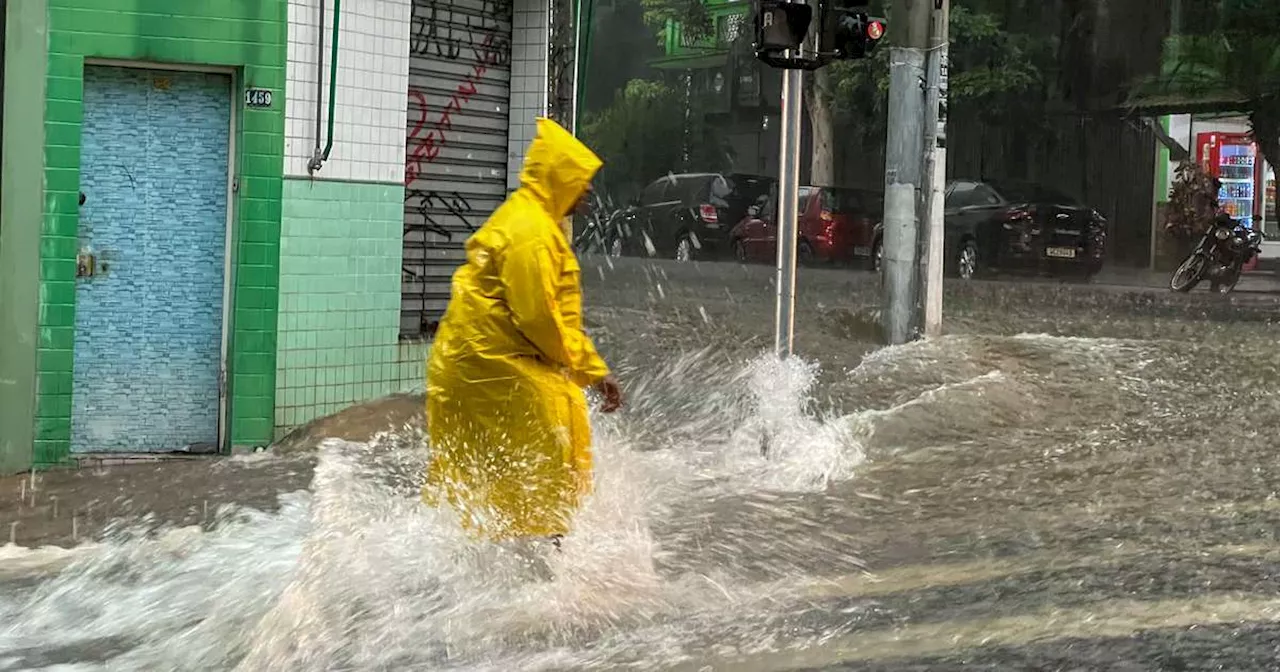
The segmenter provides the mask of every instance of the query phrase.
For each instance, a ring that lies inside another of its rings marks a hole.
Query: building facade
[[[165,0],[26,0],[5,3],[3,143],[0,243],[0,473],[71,463],[86,455],[184,452],[213,453],[266,445],[298,425],[360,401],[421,385],[424,343],[448,299],[448,277],[461,259],[462,241],[511,190],[537,115],[548,112],[550,6],[525,0],[235,0],[180,7]]]

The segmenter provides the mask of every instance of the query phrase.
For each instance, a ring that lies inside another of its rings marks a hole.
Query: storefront
[[[1223,183],[1219,198],[1224,208],[1243,224],[1260,230],[1269,238],[1280,237],[1280,221],[1277,216],[1274,168],[1267,163],[1257,145],[1251,140],[1248,118],[1237,114],[1175,115],[1168,117],[1168,134],[1185,147],[1196,162]],[[1171,190],[1176,173],[1177,161],[1169,160],[1165,195]]]

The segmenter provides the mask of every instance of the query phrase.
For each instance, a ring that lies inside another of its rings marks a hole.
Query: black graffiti
[[[474,49],[476,60],[491,65],[510,65],[511,45],[506,32],[501,30],[497,17],[506,17],[509,21],[513,16],[513,0],[483,0],[481,15],[475,25],[472,25],[472,18],[468,16],[468,25],[473,31],[486,35],[489,39],[472,40],[472,45],[483,44],[483,48]]]
[[[453,232],[446,226],[455,219],[471,232],[479,229],[468,216],[474,212],[470,202],[458,192],[442,192],[414,189],[406,190],[405,202],[407,211],[415,213],[422,217],[423,223],[422,230],[436,234],[452,242]],[[406,232],[410,231],[406,226]]]
[[[477,60],[491,66],[510,66],[511,52],[511,45],[507,39],[500,37],[495,36],[488,44],[472,48]]]
[[[510,42],[503,34],[498,17],[511,18],[512,0],[483,0],[479,15],[464,12],[453,4],[436,0],[413,0],[410,33],[410,54],[420,56],[432,56],[449,60],[456,60],[462,57],[464,46],[469,47],[476,61],[492,65],[506,65],[510,63]]]
[[[460,56],[462,48],[461,40],[456,38],[451,23],[442,18],[437,2],[432,0],[428,2],[413,2],[412,6],[410,40],[410,51],[412,55],[433,56],[454,60]]]

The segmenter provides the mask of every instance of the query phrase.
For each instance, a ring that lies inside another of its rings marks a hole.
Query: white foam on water
[[[0,597],[0,659],[17,651],[55,659],[65,656],[92,658],[104,652],[123,652],[102,669],[228,669],[237,653],[234,642],[241,640],[262,612],[273,603],[298,562],[298,543],[308,528],[309,493],[297,493],[283,497],[281,510],[270,515],[248,509],[219,511],[223,523],[207,534],[194,529],[171,530],[157,537],[124,530],[92,552],[83,553],[55,579],[44,582],[27,594],[5,591]]]
[[[390,432],[364,444],[325,440],[310,491],[286,495],[275,514],[227,507],[214,531],[176,530],[161,537],[124,532],[82,555],[56,577],[21,595],[0,595],[0,665],[77,665],[86,670],[244,670],[447,669],[461,670],[663,668],[720,646],[749,652],[783,646],[773,622],[800,574],[798,557],[771,557],[770,575],[795,581],[760,580],[730,552],[711,555],[715,562],[701,561],[696,539],[663,537],[656,530],[686,520],[695,509],[723,499],[777,516],[807,515],[784,504],[789,495],[820,492],[833,483],[854,478],[865,457],[858,436],[875,411],[823,416],[811,401],[818,368],[801,360],[763,357],[739,369],[700,352],[631,379],[632,408],[616,417],[595,417],[596,486],[559,553],[546,548],[517,548],[469,540],[450,511],[428,509],[418,500],[420,478],[427,456],[419,431]],[[847,539],[828,534],[828,550],[848,556]]]
[[[97,548],[97,543],[86,542],[75,547],[67,548],[52,546],[29,548],[10,543],[0,546],[0,579],[10,576],[19,577],[35,573],[60,570],[74,561]]]

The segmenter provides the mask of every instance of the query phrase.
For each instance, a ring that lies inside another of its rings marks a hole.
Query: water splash
[[[109,669],[363,669],[427,664],[437,668],[482,669],[501,659],[525,661],[537,652],[562,651],[546,660],[547,669],[563,669],[568,655],[677,614],[724,613],[723,606],[746,599],[734,585],[732,567],[719,568],[720,580],[706,572],[661,575],[664,553],[650,528],[651,516],[670,516],[710,483],[725,491],[812,489],[833,478],[847,477],[859,457],[823,457],[804,446],[823,431],[821,422],[807,416],[813,369],[795,359],[785,364],[764,359],[736,372],[702,352],[682,358],[631,386],[634,407],[619,418],[596,418],[597,492],[586,504],[560,554],[534,549],[552,573],[549,581],[530,575],[529,550],[482,544],[465,538],[448,511],[427,510],[416,497],[426,456],[419,428],[387,433],[364,445],[329,439],[321,447],[311,492],[287,495],[278,514],[226,507],[214,531],[169,530],[157,537],[144,527],[116,530],[111,539],[30,592],[0,597],[0,660],[23,666],[54,660],[87,660]],[[767,460],[758,451],[749,419],[759,416],[777,437],[777,451]],[[820,454],[836,456],[832,443]]]
[[[298,562],[297,542],[306,533],[310,495],[304,492],[283,496],[281,509],[275,514],[225,507],[218,512],[220,523],[208,534],[194,528],[170,529],[154,535],[144,521],[143,525],[112,531],[109,542],[78,554],[78,558],[57,577],[30,590],[0,590],[0,669],[32,669],[41,661],[99,659],[114,669],[228,669],[239,655],[237,644],[252,627],[258,616],[273,604]]]
[[[86,669],[170,669],[193,670],[358,669],[663,669],[710,652],[758,652],[818,642],[853,627],[855,612],[806,633],[788,625],[802,612],[801,577],[862,571],[850,532],[824,528],[820,515],[825,489],[856,477],[868,441],[895,431],[893,423],[945,398],[979,407],[991,391],[1011,383],[988,369],[969,378],[930,380],[895,406],[863,407],[842,415],[816,406],[813,393],[820,370],[809,361],[763,357],[741,365],[711,350],[674,357],[650,372],[624,371],[632,404],[624,414],[593,418],[598,483],[559,554],[546,548],[483,544],[466,538],[449,511],[430,510],[419,504],[418,491],[426,456],[420,427],[385,433],[366,443],[324,441],[310,491],[288,495],[276,515],[234,508],[221,509],[215,531],[171,530],[159,536],[125,529],[31,590],[0,592],[0,670],[76,661]],[[923,372],[956,343],[933,352],[926,346],[891,349],[848,375],[867,380],[890,369]],[[987,366],[971,342],[962,373]]]

